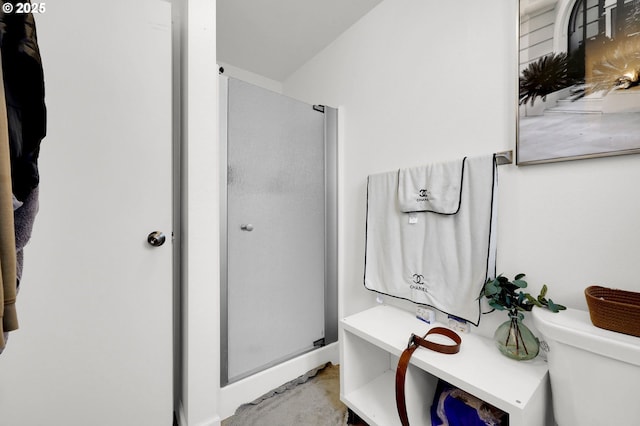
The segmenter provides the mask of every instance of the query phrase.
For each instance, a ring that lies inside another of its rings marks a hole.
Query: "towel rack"
[[[499,165],[512,164],[513,162],[513,152],[514,151],[510,150],[508,151],[504,151],[495,153],[496,159],[496,164]]]

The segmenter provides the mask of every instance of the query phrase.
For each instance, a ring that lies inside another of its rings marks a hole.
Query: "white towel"
[[[436,163],[426,166],[407,169],[401,169],[398,173],[398,194],[400,212],[433,212],[443,214],[455,214],[460,209],[461,193],[465,159],[443,163]]]
[[[419,212],[405,213],[401,211],[398,197],[399,171],[372,175],[368,178],[366,246],[365,261],[365,287],[370,290],[433,307],[445,313],[459,317],[477,325],[480,319],[480,305],[478,297],[487,278],[495,276],[495,231],[497,170],[494,155],[465,159],[464,164],[459,210],[454,214],[441,214],[430,212]]]

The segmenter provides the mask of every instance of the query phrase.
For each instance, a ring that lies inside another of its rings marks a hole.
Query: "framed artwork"
[[[640,0],[519,0],[519,95],[517,123],[516,164],[523,165],[635,153],[640,153]]]

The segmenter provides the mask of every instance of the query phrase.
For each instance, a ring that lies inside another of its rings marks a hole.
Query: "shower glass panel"
[[[314,349],[337,339],[337,308],[335,262],[335,109],[310,105],[235,79],[222,77],[221,96],[226,99],[226,110],[222,114],[223,153],[227,154],[226,174],[222,178],[227,201],[223,209],[222,286],[222,385],[233,382]]]

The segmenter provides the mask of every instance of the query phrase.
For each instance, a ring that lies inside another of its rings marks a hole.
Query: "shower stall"
[[[221,145],[221,174],[222,195],[221,220],[221,385],[224,386],[337,340],[337,110],[326,106],[310,105],[236,79],[220,76],[220,117]]]

